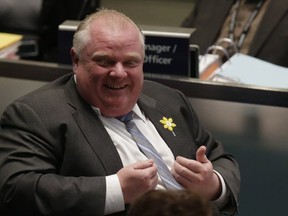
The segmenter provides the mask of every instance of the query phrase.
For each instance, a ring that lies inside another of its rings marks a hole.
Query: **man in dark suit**
[[[4,216],[29,215],[70,215],[126,215],[127,208],[135,199],[150,190],[168,188],[166,183],[158,172],[159,168],[153,158],[147,158],[140,150],[123,123],[117,117],[133,112],[133,121],[155,148],[171,172],[166,173],[172,177],[184,188],[194,190],[214,203],[219,211],[232,215],[236,212],[240,187],[240,176],[237,163],[233,157],[224,151],[223,146],[213,138],[211,134],[202,128],[187,98],[178,91],[150,81],[144,81],[143,68],[145,46],[143,34],[132,20],[123,14],[113,10],[101,10],[82,21],[75,34],[71,51],[74,74],[69,74],[17,100],[8,106],[1,119],[0,144],[0,211]]]
[[[257,12],[257,16],[253,20],[247,34],[246,33],[243,45],[239,48],[240,52],[253,56],[258,58],[281,66],[288,67],[288,27],[288,0],[265,0],[258,11],[256,9],[258,3],[262,0],[240,0],[240,5],[238,13],[243,13],[243,16],[238,14],[235,21],[236,25],[234,33],[236,44],[242,32],[242,27],[246,24],[248,18],[253,12]],[[191,37],[191,43],[198,44],[200,47],[202,55],[205,53],[208,47],[216,43],[219,38],[224,37],[228,37],[229,27],[231,23],[231,18],[238,1],[234,0],[195,0],[195,7],[189,16],[183,21],[182,26],[185,27],[193,27],[197,29]],[[237,25],[241,29],[237,30]]]

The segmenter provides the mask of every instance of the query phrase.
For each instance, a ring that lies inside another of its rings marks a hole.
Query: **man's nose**
[[[116,63],[112,70],[110,75],[115,76],[127,76],[127,74],[125,70],[125,68],[122,63]]]

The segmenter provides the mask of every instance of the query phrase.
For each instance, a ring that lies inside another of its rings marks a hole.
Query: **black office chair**
[[[58,32],[58,26],[66,20],[81,20],[87,15],[93,12],[100,7],[100,0],[43,0],[43,3],[41,15],[41,22],[40,20],[41,25],[39,30],[40,46],[42,53],[42,57],[44,61],[50,61],[57,62],[57,54]]]
[[[2,18],[2,23],[0,19],[0,31],[2,32],[15,33],[24,35],[23,42],[19,49],[18,55],[23,59],[46,61],[51,62],[57,62],[58,32],[58,26],[66,20],[80,20],[100,7],[100,0],[42,0],[42,5],[39,9],[38,13],[34,13],[35,17],[30,17],[25,20],[25,16],[21,16],[22,22],[32,22],[29,29],[25,28],[25,25],[14,25],[13,22],[9,22],[2,14],[0,9],[0,18]],[[17,19],[17,16],[21,15],[21,10],[17,13],[13,14],[14,17],[9,16],[9,19]]]

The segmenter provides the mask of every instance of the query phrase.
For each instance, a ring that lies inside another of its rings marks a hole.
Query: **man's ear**
[[[74,68],[75,70],[78,66],[79,58],[74,48],[71,48],[70,53],[72,61],[73,67],[73,69],[75,72]]]

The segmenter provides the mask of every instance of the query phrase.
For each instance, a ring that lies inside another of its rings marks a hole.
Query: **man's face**
[[[125,114],[131,110],[137,101],[143,86],[143,72],[144,48],[140,40],[138,31],[132,26],[125,30],[117,28],[110,28],[100,22],[94,21],[91,25],[91,40],[86,45],[78,57],[72,52],[74,74],[76,74],[77,84],[78,91],[85,100],[92,105],[99,108],[102,114],[109,117],[115,117]]]

